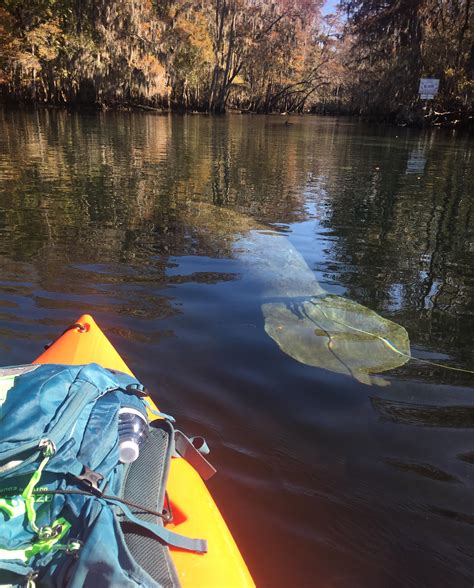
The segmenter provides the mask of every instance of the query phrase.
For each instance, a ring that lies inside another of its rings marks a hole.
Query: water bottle
[[[148,423],[146,417],[138,410],[131,407],[124,407],[119,410],[118,430],[119,440],[119,458],[122,463],[130,463],[136,460],[139,455],[139,446],[146,438],[148,434]]]

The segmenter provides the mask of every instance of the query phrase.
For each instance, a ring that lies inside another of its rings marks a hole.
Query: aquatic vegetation
[[[390,370],[405,364],[410,358],[410,346],[408,333],[402,326],[382,317],[367,307],[345,298],[327,293],[319,284],[315,276],[300,253],[295,249],[285,235],[262,226],[248,217],[237,212],[203,203],[189,205],[186,212],[186,221],[216,237],[223,238],[232,254],[238,256],[258,278],[261,284],[263,298],[262,309],[265,331],[277,344],[283,352],[301,363],[349,375],[366,384],[372,383],[371,375]]]
[[[388,371],[402,365],[408,361],[410,350],[408,334],[403,327],[381,316],[364,306],[343,297],[327,294],[307,298],[303,300],[263,304],[262,309],[265,319],[265,330],[286,354],[305,364],[347,374],[366,384],[371,384],[370,374]]]

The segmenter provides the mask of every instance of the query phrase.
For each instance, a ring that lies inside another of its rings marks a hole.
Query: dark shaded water
[[[77,115],[42,113],[0,113],[0,348],[2,365],[24,363],[38,355],[44,345],[84,311],[91,312],[138,375],[155,393],[163,409],[176,415],[185,431],[206,435],[221,474],[209,483],[259,586],[392,587],[472,586],[474,582],[474,436],[474,376],[413,360],[384,375],[390,386],[365,386],[348,377],[301,364],[283,353],[264,332],[258,281],[232,247],[234,235],[190,223],[183,211],[190,202],[211,202],[237,211],[286,233],[327,291],[350,298],[407,328],[414,357],[463,369],[474,369],[472,339],[474,324],[474,204],[472,147],[467,138],[441,131],[423,133],[401,129],[363,126],[344,120],[276,117],[166,117],[136,114]]]

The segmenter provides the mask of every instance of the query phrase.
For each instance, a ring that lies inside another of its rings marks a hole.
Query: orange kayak
[[[231,587],[247,588],[253,587],[254,583],[249,571],[226,523],[203,480],[188,462],[181,458],[172,458],[167,487],[168,496],[174,515],[173,523],[168,525],[169,528],[189,537],[204,537],[208,542],[208,552],[203,555],[171,548],[171,555],[183,588],[188,587],[216,588]],[[32,363],[78,364],[96,363],[104,367],[132,374],[130,369],[90,315],[83,315],[72,327],[67,330],[44,352]]]

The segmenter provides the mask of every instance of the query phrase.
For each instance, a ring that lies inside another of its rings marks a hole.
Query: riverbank
[[[394,113],[368,112],[355,112],[348,109],[331,107],[327,105],[321,105],[306,112],[293,112],[277,111],[267,113],[230,107],[224,112],[216,115],[221,116],[226,114],[256,116],[304,116],[308,115],[327,116],[331,117],[335,116],[361,120],[362,122],[403,127],[424,128],[447,128],[464,130],[470,132],[474,129],[474,112],[462,112],[458,110],[442,111],[435,108],[425,109],[421,107],[414,109],[404,108]],[[46,109],[88,113],[99,112],[144,112],[161,115],[170,113],[215,116],[216,114],[204,109],[198,110],[181,107],[150,106],[146,104],[132,103],[76,103],[54,104],[41,102],[5,100],[0,102],[0,108],[24,110]]]

